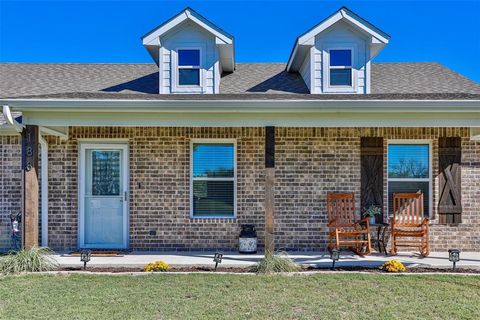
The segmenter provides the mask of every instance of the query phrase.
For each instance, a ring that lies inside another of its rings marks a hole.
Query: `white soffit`
[[[306,51],[302,49],[314,46],[316,36],[335,24],[340,21],[345,21],[360,31],[369,35],[370,36],[371,58],[372,58],[389,42],[390,36],[367,21],[345,7],[342,8],[297,38],[295,42],[294,47],[288,61],[287,67],[287,71],[297,71],[303,60],[303,56]]]
[[[215,36],[215,42],[219,49],[223,69],[227,71],[233,71],[235,63],[234,60],[234,52],[233,48],[234,44],[234,37],[209,21],[191,8],[187,7],[178,14],[152,30],[142,37],[142,43],[152,56],[158,65],[158,54],[152,54],[162,45],[160,40],[162,36],[174,28],[187,20],[191,21],[208,32]]]

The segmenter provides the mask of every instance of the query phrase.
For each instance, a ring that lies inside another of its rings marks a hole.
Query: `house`
[[[344,7],[296,38],[287,63],[239,63],[235,61],[235,38],[189,7],[142,37],[142,43],[152,58],[152,64],[68,64],[0,63],[0,92],[4,115],[0,120],[0,248],[9,247],[8,214],[24,210],[25,243],[47,245],[56,250],[91,248],[146,250],[201,250],[238,248],[238,236],[241,224],[255,224],[259,232],[259,245],[274,234],[275,248],[287,250],[320,250],[327,246],[326,192],[355,192],[358,210],[373,205],[382,207],[384,222],[388,219],[393,191],[424,192],[424,214],[430,218],[430,243],[432,250],[445,250],[453,247],[469,251],[480,251],[480,85],[437,63],[377,63],[373,61],[390,42],[390,36]],[[264,221],[266,217],[274,217],[274,226]]]

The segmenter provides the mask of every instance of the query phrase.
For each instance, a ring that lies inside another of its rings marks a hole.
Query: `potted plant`
[[[365,218],[369,218],[369,224],[375,224],[377,215],[379,218],[382,214],[382,210],[379,206],[371,205],[371,206],[364,210],[363,213],[363,217]]]

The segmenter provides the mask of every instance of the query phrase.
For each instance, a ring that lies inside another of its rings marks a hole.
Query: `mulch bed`
[[[172,267],[167,272],[216,272],[239,273],[245,273],[249,272],[249,268],[223,267],[218,267],[216,271],[213,267],[195,267]],[[451,268],[445,268],[413,267],[402,273],[457,273],[463,274],[468,273],[480,274],[480,269],[466,268],[458,268],[453,272]],[[87,267],[86,272],[124,273],[133,272],[144,272],[143,268],[135,267]],[[386,273],[378,268],[352,267],[337,267],[332,271],[350,271],[357,272],[380,273]],[[329,272],[333,269],[325,268],[308,267],[301,270],[301,272],[309,272],[313,271],[324,272]],[[59,270],[62,271],[83,271],[83,267],[69,267]]]

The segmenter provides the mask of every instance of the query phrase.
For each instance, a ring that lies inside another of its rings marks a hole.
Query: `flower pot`
[[[370,218],[369,216],[369,224],[371,225],[376,223],[376,217],[375,216],[371,216]]]

